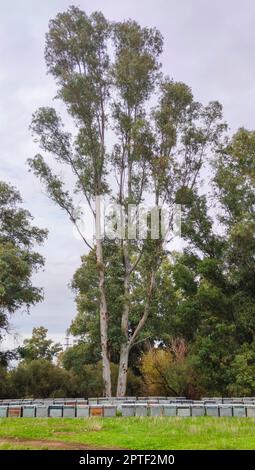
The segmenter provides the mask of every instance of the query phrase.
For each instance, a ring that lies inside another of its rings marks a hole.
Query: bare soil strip
[[[10,444],[26,446],[36,449],[63,450],[106,450],[106,448],[88,445],[71,442],[67,442],[52,440],[43,440],[45,439],[39,440],[28,439],[10,438],[0,438],[0,445],[5,444]]]

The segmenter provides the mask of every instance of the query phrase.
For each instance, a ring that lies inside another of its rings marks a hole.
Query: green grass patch
[[[19,444],[17,440],[45,440],[45,449],[50,441],[72,443],[108,449],[112,448],[149,450],[184,449],[255,449],[255,419],[247,418],[213,418],[207,417],[185,418],[154,418],[150,417],[142,418],[120,418],[95,418],[75,419],[63,418],[35,419],[24,418],[18,419],[12,418],[0,419],[0,449],[28,448],[23,442]],[[29,448],[34,448],[30,443]]]

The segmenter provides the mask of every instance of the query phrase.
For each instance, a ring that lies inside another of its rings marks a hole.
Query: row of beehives
[[[159,404],[161,405],[174,403],[178,404],[189,405],[223,404],[245,404],[243,405],[255,404],[255,397],[238,397],[234,398],[210,397],[205,397],[200,400],[190,400],[183,397],[112,397],[110,398],[91,398],[87,399],[81,398],[58,398],[36,399],[10,399],[0,400],[0,405],[6,406],[45,405],[49,406],[52,405],[70,406],[85,405],[114,405],[119,406],[122,404],[137,404],[141,403],[150,405],[151,404]]]
[[[192,405],[170,404],[161,405],[153,404],[124,404],[120,405],[76,405],[78,406],[46,405],[0,406],[0,417],[4,418],[9,417],[18,417],[45,418],[50,417],[83,418],[92,416],[114,417],[118,415],[129,417],[136,416],[143,417],[147,416],[188,417],[206,416],[219,417],[255,417],[255,405],[244,405],[240,404],[230,405],[225,404]]]
[[[54,404],[67,405],[74,405],[83,404],[93,405],[97,404],[104,405],[110,404],[111,405],[118,405],[122,403],[150,403],[155,404],[160,403],[164,404],[165,403],[178,402],[193,403],[193,400],[188,400],[184,397],[121,397],[112,397],[108,398],[90,398],[86,399],[82,398],[57,398],[35,399],[10,399],[0,400],[0,405],[50,405]]]

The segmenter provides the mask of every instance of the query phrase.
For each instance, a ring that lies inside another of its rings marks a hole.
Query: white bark
[[[106,295],[105,284],[105,274],[104,267],[103,250],[101,234],[101,220],[100,199],[98,196],[96,199],[96,255],[99,280],[99,291],[100,303],[99,307],[100,317],[100,333],[101,347],[102,361],[103,373],[104,393],[106,397],[111,397],[112,393],[111,388],[111,373],[109,356],[108,351],[108,316]]]
[[[129,352],[129,347],[128,343],[123,343],[121,346],[120,354],[119,371],[118,376],[117,393],[117,397],[123,397],[126,395],[127,377],[128,368]]]
[[[151,301],[155,286],[156,278],[156,268],[151,273],[149,287],[148,285],[147,295],[145,303],[143,315],[138,324],[130,340],[127,336],[127,341],[122,343],[121,347],[120,356],[119,369],[117,391],[117,396],[122,397],[126,395],[127,378],[129,355],[130,351],[134,344],[137,337],[144,326],[148,318],[150,309]],[[126,325],[126,331],[128,336],[128,314],[125,315],[125,310],[124,308],[122,319],[123,326]]]
[[[120,356],[118,376],[117,391],[117,396],[121,397],[125,396],[126,392],[127,376],[128,367],[129,351],[129,340],[128,336],[129,318],[129,313],[130,305],[129,307],[130,298],[129,300],[130,292],[130,265],[127,245],[128,241],[124,241],[123,248],[124,264],[125,268],[124,283],[124,303],[121,321],[121,329],[123,337],[123,341],[121,345],[120,352]]]
[[[107,305],[105,291],[105,280],[103,260],[102,247],[102,241],[97,239],[96,248],[97,264],[99,276],[99,282],[100,304],[100,328],[101,344],[102,360],[103,372],[104,392],[106,397],[111,397],[111,377],[110,362],[108,354],[108,318]]]

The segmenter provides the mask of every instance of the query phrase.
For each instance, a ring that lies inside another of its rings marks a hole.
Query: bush
[[[18,365],[18,367],[9,373],[10,389],[10,395],[14,398],[28,397],[39,398],[66,396],[71,395],[75,393],[75,381],[72,373],[61,368],[44,359],[36,360],[29,362],[23,362]]]
[[[177,340],[174,345],[167,348],[154,348],[143,355],[142,360],[141,369],[145,385],[145,394],[152,396],[184,396],[192,398],[198,398],[201,392],[197,384],[197,381],[191,361],[187,354],[187,351],[184,343]]]

